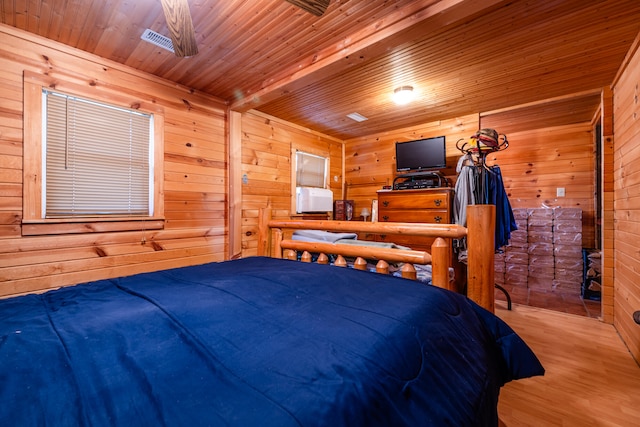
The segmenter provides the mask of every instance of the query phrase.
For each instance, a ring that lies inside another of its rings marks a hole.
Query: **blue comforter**
[[[531,350],[504,322],[460,295],[413,281],[330,266],[256,257],[101,281],[0,301],[0,426],[203,426],[454,426],[497,425],[497,401],[500,387],[510,380],[543,374],[544,370]]]

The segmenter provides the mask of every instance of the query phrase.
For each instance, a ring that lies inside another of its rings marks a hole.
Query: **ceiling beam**
[[[387,15],[362,30],[344,37],[344,43],[321,50],[308,56],[282,72],[263,82],[260,86],[248,90],[244,97],[229,101],[231,110],[243,112],[260,106],[290,92],[322,79],[341,73],[386,52],[404,42],[414,39],[428,31],[434,31],[440,28],[457,23],[462,23],[505,4],[509,0],[420,0],[412,3]]]
[[[481,118],[497,114],[514,111],[537,106],[575,99],[597,95],[600,95],[602,88],[593,89],[564,95],[531,102],[512,106],[500,109],[493,110],[479,113]]]
[[[161,0],[162,6],[176,56],[181,57],[187,57],[197,55],[198,51],[195,33],[187,0]]]

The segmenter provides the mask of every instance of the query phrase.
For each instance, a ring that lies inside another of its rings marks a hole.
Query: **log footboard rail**
[[[495,205],[473,205],[467,207],[467,227],[454,224],[440,224],[348,221],[274,219],[270,208],[260,209],[259,222],[258,255],[280,258],[297,259],[298,252],[302,252],[302,261],[311,262],[311,253],[319,253],[318,263],[330,263],[327,254],[337,255],[334,265],[346,266],[345,256],[355,258],[354,269],[367,269],[365,260],[377,260],[376,272],[388,274],[390,262],[404,263],[402,277],[416,279],[416,273],[413,264],[432,264],[432,285],[451,289],[449,279],[450,260],[448,239],[458,239],[466,237],[468,254],[467,261],[467,296],[489,311],[494,312],[494,271]],[[289,239],[293,231],[298,229],[318,230],[335,232],[373,233],[378,234],[414,236],[418,239],[427,237],[435,239],[430,252],[395,249],[334,243],[310,242]]]
[[[295,240],[280,240],[280,246],[283,251],[283,257],[288,259],[297,260],[297,251],[302,251],[301,262],[311,262],[312,258],[311,253],[319,253],[317,264],[329,264],[328,254],[338,255],[334,265],[346,268],[347,264],[345,257],[355,257],[354,268],[360,270],[367,270],[367,260],[377,260],[376,272],[389,275],[389,263],[404,263],[401,270],[401,277],[414,280],[418,277],[413,264],[427,265],[432,263],[432,255],[423,251],[404,250],[385,248],[375,248],[335,243],[307,242]],[[448,273],[446,266],[442,266],[433,272],[432,283],[437,286],[447,287]],[[439,238],[432,250],[443,250],[447,252],[447,246],[443,239]],[[276,250],[276,255],[280,251]]]

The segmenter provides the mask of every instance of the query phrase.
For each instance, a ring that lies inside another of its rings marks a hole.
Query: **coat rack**
[[[486,158],[488,154],[495,152],[506,150],[509,144],[506,134],[500,134],[490,129],[481,129],[467,141],[463,138],[456,141],[456,148],[465,154],[467,154],[474,159],[474,164],[479,168],[480,174],[480,188],[478,192],[480,197],[478,204],[488,204],[487,183],[487,175],[488,167],[486,164]],[[493,135],[485,136],[489,131],[493,131]]]
[[[503,134],[498,134],[494,129],[481,129],[468,140],[463,138],[456,142],[456,148],[469,157],[478,169],[479,173],[478,187],[475,192],[475,200],[476,204],[488,204],[490,201],[488,179],[488,173],[492,173],[486,163],[486,158],[488,154],[507,149],[509,145],[507,136]],[[507,300],[508,310],[511,310],[512,304],[510,296],[506,289],[497,283],[493,283],[496,288],[503,292]]]

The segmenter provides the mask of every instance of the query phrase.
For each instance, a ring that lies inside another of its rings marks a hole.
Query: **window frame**
[[[329,182],[328,178],[329,172],[329,157],[327,156],[316,154],[308,151],[297,149],[299,150],[295,150],[295,173],[296,187],[299,186],[297,180],[298,182],[298,171],[299,173],[298,166],[299,166],[298,161],[298,155],[302,154],[320,159],[324,159],[323,185],[322,187],[315,187],[317,188],[321,188],[325,189],[329,188]]]
[[[24,144],[22,236],[38,235],[140,230],[141,229],[160,229],[164,228],[164,154],[164,111],[151,101],[141,101],[120,93],[105,90],[95,85],[85,86],[57,79],[53,82],[50,77],[25,71],[24,78]],[[48,89],[106,104],[119,106],[129,109],[134,109],[153,115],[153,160],[154,164],[153,173],[152,209],[153,215],[132,216],[122,215],[96,216],[92,215],[73,217],[45,218],[43,212],[43,150],[44,114],[42,96],[43,89]]]
[[[296,188],[298,187],[297,180],[297,173],[298,169],[297,154],[300,152],[319,157],[325,158],[325,166],[324,189],[330,189],[330,170],[331,172],[330,163],[331,159],[329,151],[323,151],[306,148],[292,147],[291,152],[291,201],[290,212],[294,213],[296,212],[297,198],[297,193]]]

